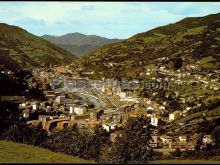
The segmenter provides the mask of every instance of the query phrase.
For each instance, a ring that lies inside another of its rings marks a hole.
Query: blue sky
[[[117,38],[126,39],[137,33],[144,32],[156,27],[165,25],[170,23],[174,23],[186,17],[191,17],[204,16],[206,15],[220,12],[220,2],[48,2],[36,2],[0,1],[0,22],[18,26],[25,29],[31,33],[38,35],[50,34],[51,35],[63,35],[68,33],[79,32],[84,34],[97,35],[110,38]]]

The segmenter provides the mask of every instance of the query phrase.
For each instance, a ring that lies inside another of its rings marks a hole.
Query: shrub
[[[181,155],[181,153],[180,148],[178,148],[173,152],[173,156],[176,157],[180,157]]]

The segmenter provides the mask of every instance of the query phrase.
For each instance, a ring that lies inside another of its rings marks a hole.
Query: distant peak
[[[77,32],[73,32],[75,33],[70,33],[63,35],[60,36],[85,36],[87,35]]]

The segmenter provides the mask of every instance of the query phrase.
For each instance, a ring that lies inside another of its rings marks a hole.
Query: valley
[[[135,149],[139,147],[151,156],[144,157],[141,161],[165,161],[175,159],[197,160],[201,157],[208,160],[219,161],[219,153],[220,99],[220,60],[220,13],[208,15],[204,17],[186,18],[175,23],[153,29],[143,33],[139,33],[125,40],[117,40],[113,41],[95,36],[90,36],[80,41],[82,34],[76,33],[71,34],[80,37],[74,42],[67,39],[69,35],[57,37],[46,35],[40,38],[18,27],[0,23],[0,86],[0,111],[9,118],[2,117],[2,126],[10,126],[11,118],[9,111],[13,109],[12,113],[18,113],[14,120],[26,129],[38,127],[45,135],[46,140],[39,140],[39,144],[53,151],[57,151],[87,159],[95,158],[97,162],[104,162],[110,159],[115,162],[120,161],[118,157],[126,151],[131,152],[127,155],[133,162],[131,154],[136,153]],[[17,130],[12,127],[2,127],[0,130],[1,138],[14,138],[27,135],[21,135],[16,131],[20,136],[14,135],[10,129]],[[89,45],[85,50],[72,54],[76,49],[68,46]],[[16,141],[24,141],[32,145],[25,137]],[[78,139],[85,138],[85,145]],[[11,103],[15,104],[17,108],[11,108]],[[147,138],[142,138],[145,134]],[[33,145],[38,145],[35,141]],[[91,42],[95,44],[90,46]]]

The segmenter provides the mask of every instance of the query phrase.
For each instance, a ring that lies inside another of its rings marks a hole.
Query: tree
[[[179,56],[179,58],[174,59],[174,63],[175,69],[178,69],[182,67],[182,60]]]
[[[211,134],[211,136],[214,142],[214,144],[216,148],[220,148],[220,126],[219,125],[215,127]]]
[[[105,145],[109,145],[110,143],[110,135],[107,131],[103,129],[101,125],[97,125],[94,129],[92,133],[93,134],[88,135],[88,133],[87,134],[88,136],[87,137],[85,133],[86,143],[86,148],[83,153],[83,157],[87,159],[96,159],[94,160],[99,161],[99,158],[101,147]]]
[[[40,124],[36,126],[29,126],[26,124],[26,120],[22,119],[21,120],[10,126],[8,130],[6,131],[5,131],[4,135],[5,139],[21,143],[29,144],[39,146],[43,146],[43,145],[47,138],[47,133],[42,127]]]
[[[6,101],[1,101],[0,104],[1,115],[0,116],[0,138],[4,132],[12,125],[17,121],[19,120],[19,113],[20,115],[19,110],[17,104]]]
[[[173,152],[173,156],[176,157],[180,157],[181,155],[181,153],[180,148],[178,148]]]
[[[82,157],[83,153],[83,152],[85,149],[85,142],[86,144],[85,136],[80,132],[79,131],[76,126],[72,126],[74,127],[69,127],[65,128],[62,130],[53,130],[47,141],[45,145],[46,145],[45,147],[57,152],[63,152],[70,155]]]
[[[200,133],[197,138],[195,146],[195,150],[200,150],[201,145],[203,144],[203,140],[204,134],[202,133]]]
[[[110,163],[119,163],[142,162],[146,161],[150,158],[152,157],[152,149],[150,146],[151,134],[151,127],[149,118],[144,116],[141,116],[137,118],[129,118],[125,127],[124,134],[123,132],[122,137],[118,137],[108,150],[103,153],[102,154],[104,158],[109,158],[104,160],[106,162],[110,160]],[[109,154],[109,157],[105,156]]]

